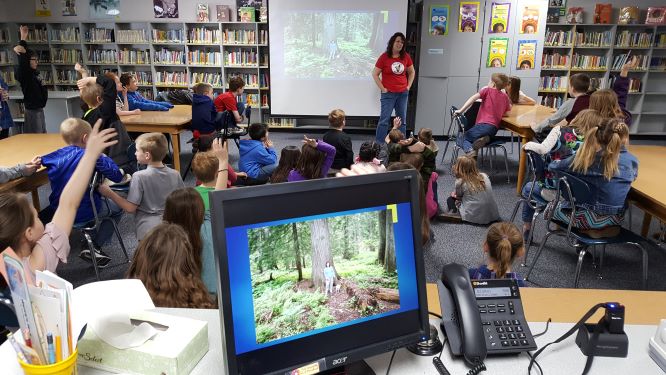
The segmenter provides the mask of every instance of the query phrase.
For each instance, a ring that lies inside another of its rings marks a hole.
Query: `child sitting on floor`
[[[386,171],[385,167],[377,157],[378,157],[380,150],[380,145],[374,141],[365,141],[360,147],[358,156],[355,161],[355,167],[360,168],[367,169],[369,173],[380,173]]]
[[[301,150],[296,146],[289,145],[291,146],[286,146],[281,150],[281,154],[279,159],[279,163],[277,167],[274,171],[269,181],[271,183],[279,183],[286,182],[289,174],[291,170],[295,168],[297,162],[301,155]]]
[[[464,221],[477,224],[486,224],[500,220],[499,210],[493,195],[491,183],[487,174],[479,172],[475,160],[466,156],[461,156],[457,160],[452,169],[452,173],[456,178],[455,185],[455,189],[447,199],[447,207],[449,212],[446,216],[456,215]]]
[[[336,148],[336,154],[331,169],[340,170],[343,168],[350,168],[354,160],[354,154],[352,146],[352,142],[350,136],[343,131],[346,124],[345,112],[340,109],[334,109],[328,114],[329,130],[324,135],[322,140]]]
[[[425,247],[433,243],[430,238],[434,238],[434,232],[431,231],[430,222],[428,213],[424,183],[419,174],[417,174],[420,189],[419,190],[419,209],[421,216],[421,235],[422,245]],[[405,162],[394,162],[388,166],[387,171],[393,171],[415,169],[413,165]]]
[[[94,127],[89,136],[84,154],[74,172],[68,180],[53,217],[52,221],[45,226],[39,218],[36,210],[24,194],[16,193],[0,193],[0,248],[0,252],[5,253],[22,261],[26,273],[34,277],[35,270],[56,272],[56,268],[60,262],[66,263],[70,250],[69,237],[79,205],[89,184],[96,164],[104,149],[115,143],[115,131],[111,129],[106,129],[100,132],[101,120]],[[6,278],[4,261],[0,255],[0,272]]]
[[[408,139],[405,139],[405,135],[400,131],[401,125],[401,119],[397,116],[393,122],[393,127],[389,132],[385,138],[385,141],[387,145],[388,153],[388,158],[387,165],[390,165],[391,163],[400,161],[400,156],[402,152],[411,152],[420,153],[424,151],[425,145],[421,142],[412,138]]]
[[[150,230],[161,222],[167,196],[174,190],[185,187],[179,172],[166,166],[162,162],[168,151],[167,140],[163,133],[146,133],[139,136],[136,141],[136,156],[138,164],[147,165],[146,169],[134,173],[127,198],[122,197],[105,185],[100,186],[99,190],[101,194],[109,198],[126,212],[135,214],[135,223],[137,240],[141,241]]]
[[[290,171],[287,180],[290,182],[321,178],[326,177],[335,156],[335,148],[322,140],[311,139],[304,135],[303,145],[301,151],[301,155],[298,160],[294,169]]]
[[[430,219],[434,218],[438,210],[438,204],[435,199],[434,188],[438,175],[436,172],[432,172],[428,179],[426,180],[422,178],[425,197],[427,217]],[[421,175],[421,170],[423,166],[423,157],[417,153],[405,153],[401,155],[401,162],[403,162],[412,165]]]
[[[485,241],[483,245],[483,251],[488,257],[488,262],[476,268],[470,268],[469,273],[470,279],[474,280],[483,279],[500,279],[502,278],[515,279],[520,287],[525,287],[525,283],[523,279],[515,273],[511,271],[512,264],[516,258],[523,256],[525,250],[521,233],[513,223],[502,222],[492,224],[488,230]]]
[[[127,97],[129,106],[128,110],[132,111],[137,109],[145,111],[167,111],[173,107],[172,103],[154,101],[144,98],[138,91],[138,86],[136,77],[130,73],[123,73],[120,78],[120,82],[127,90]]]
[[[128,271],[127,277],[139,279],[143,282],[153,302],[159,307],[184,308],[211,308],[215,307],[201,279],[187,234],[179,225],[167,223],[160,223],[147,234],[144,240],[140,242]]]
[[[261,123],[253,123],[248,128],[248,133],[250,139],[244,139],[240,140],[239,153],[240,158],[239,163],[239,170],[246,173],[250,177],[254,179],[267,181],[277,166],[277,156],[272,142],[269,138],[268,125]]]
[[[213,141],[213,148],[209,151],[196,153],[192,162],[192,169],[196,179],[202,183],[195,187],[203,199],[206,212],[210,207],[208,193],[212,191],[231,187],[237,181],[238,177],[246,177],[245,172],[235,172],[231,165],[228,164],[228,156],[224,156],[226,151],[218,151],[216,144],[221,142],[217,139]]]

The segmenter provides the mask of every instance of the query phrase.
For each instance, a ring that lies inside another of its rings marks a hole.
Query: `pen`
[[[48,359],[48,363],[51,364],[57,363],[55,361],[55,353],[53,340],[53,336],[51,332],[47,332],[47,339]]]

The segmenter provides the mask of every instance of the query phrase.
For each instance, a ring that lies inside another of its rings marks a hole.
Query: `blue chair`
[[[565,204],[569,220],[568,224],[553,218],[549,219],[547,226],[548,230],[525,277],[527,281],[548,239],[552,235],[565,236],[569,245],[579,250],[578,259],[574,279],[574,288],[578,287],[579,280],[583,261],[589,247],[602,246],[599,264],[599,272],[601,272],[606,245],[617,244],[630,244],[640,249],[642,253],[642,288],[647,289],[648,269],[648,255],[646,250],[640,243],[646,239],[624,228],[620,228],[620,233],[614,237],[593,238],[573,227],[573,222],[577,212],[576,201],[587,201],[592,193],[591,187],[583,180],[569,173],[562,171],[556,171],[558,178],[558,187],[556,198],[553,202],[557,202],[556,210],[561,209]],[[550,223],[557,225],[554,229],[550,229]]]

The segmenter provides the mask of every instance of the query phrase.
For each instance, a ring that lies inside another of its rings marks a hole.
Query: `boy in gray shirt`
[[[183,180],[178,172],[164,165],[162,161],[168,152],[166,137],[160,133],[146,133],[136,138],[136,157],[139,164],[147,165],[146,169],[134,173],[128,195],[126,199],[104,186],[100,187],[100,193],[110,199],[128,213],[135,213],[136,236],[139,241],[154,227],[161,222],[167,196],[173,191],[184,187]]]

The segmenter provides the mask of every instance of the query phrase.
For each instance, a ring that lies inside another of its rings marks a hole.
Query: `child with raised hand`
[[[296,146],[289,145],[284,147],[281,151],[281,154],[279,159],[279,163],[277,167],[273,172],[269,181],[271,183],[279,183],[286,182],[289,174],[291,170],[295,168],[297,162],[301,155],[301,150]]]
[[[118,93],[116,97],[116,114],[119,116],[132,115],[139,114],[142,110],[137,109],[130,111],[128,102],[127,93],[127,89],[125,85],[121,83],[121,80],[113,73],[109,72],[104,74],[108,79],[113,79],[116,84],[116,89]],[[87,78],[89,75],[87,70],[81,65],[77,62],[74,68],[81,76],[81,78]]]
[[[35,156],[31,161],[26,163],[22,163],[12,167],[0,167],[0,184],[6,183],[11,180],[32,175],[35,171],[41,167],[41,157]]]
[[[463,114],[475,102],[479,99],[483,99],[477,116],[476,123],[473,127],[466,131],[464,138],[459,138],[457,141],[458,146],[466,153],[472,157],[476,157],[478,150],[486,145],[499,129],[502,118],[506,113],[511,110],[511,102],[507,95],[501,90],[505,88],[509,81],[508,77],[504,74],[498,73],[493,73],[487,87],[482,88],[478,93],[471,96],[460,109],[455,112],[458,115]]]
[[[490,180],[487,174],[479,172],[475,160],[466,156],[461,156],[457,160],[452,169],[453,174],[456,178],[455,185],[455,189],[447,199],[447,207],[450,213],[445,213],[443,217],[437,218],[444,219],[456,214],[464,221],[477,224],[486,224],[500,220],[499,210],[494,197]]]
[[[100,193],[110,199],[128,213],[134,213],[137,239],[141,241],[148,231],[161,222],[167,196],[173,191],[185,186],[179,173],[163,164],[163,160],[168,151],[167,138],[161,133],[146,133],[139,136],[136,140],[136,150],[135,154],[138,164],[147,165],[146,169],[133,173],[127,200],[103,184],[99,189]]]
[[[202,183],[194,188],[200,193],[204,202],[206,211],[210,209],[208,193],[214,190],[218,190],[231,187],[236,182],[239,177],[248,177],[244,172],[235,172],[231,165],[228,164],[227,142],[222,145],[221,139],[217,138],[213,142],[210,151],[196,153],[192,162],[192,169],[196,178]]]
[[[29,33],[29,27],[22,24],[19,28],[20,40],[18,45],[13,48],[18,57],[18,66],[16,72],[16,78],[20,84],[24,99],[25,115],[23,129],[23,133],[46,133],[46,126],[44,112],[44,108],[48,99],[48,90],[45,85],[38,69],[39,59],[35,51],[28,48],[27,40]]]
[[[298,160],[294,169],[291,170],[287,178],[288,182],[322,178],[326,177],[335,156],[335,148],[322,140],[311,139],[304,135],[303,145],[301,149],[301,155]]]
[[[250,178],[267,181],[277,166],[277,155],[273,146],[273,142],[269,139],[268,125],[261,123],[253,123],[248,128],[248,133],[250,139],[242,139],[239,143],[239,170],[246,173]]]
[[[216,308],[212,301],[201,278],[187,233],[180,225],[166,223],[160,223],[150,231],[139,245],[136,251],[126,277],[139,279],[143,282],[153,302],[159,307],[186,308]]]
[[[638,67],[638,59],[635,57],[622,66],[620,73],[614,80],[613,89],[604,89],[598,90],[591,94],[589,102],[589,108],[598,111],[602,117],[609,118],[615,118],[629,126],[632,124],[632,115],[626,108],[630,80],[628,76],[629,71]]]
[[[483,247],[484,254],[487,254],[487,264],[483,264],[476,268],[469,268],[469,273],[470,279],[474,280],[483,279],[515,279],[520,287],[525,287],[524,280],[515,273],[511,271],[512,265],[516,258],[523,256],[525,250],[522,236],[519,230],[513,223],[502,222],[492,224],[488,230]]]
[[[174,106],[171,103],[154,101],[144,98],[138,91],[138,84],[135,76],[129,73],[123,73],[120,78],[120,83],[127,91],[127,99],[129,107],[129,111],[139,110],[148,111],[167,111]]]
[[[25,269],[32,274],[38,270],[55,272],[59,262],[66,262],[70,250],[69,237],[79,205],[88,185],[99,157],[105,149],[117,142],[114,138],[116,134],[113,129],[107,129],[100,131],[101,121],[98,120],[89,136],[84,154],[74,172],[63,190],[58,207],[55,212],[52,221],[45,226],[40,220],[36,211],[24,194],[12,193],[6,193],[0,194],[0,248],[3,252],[12,250],[23,263]],[[4,273],[5,268],[0,256],[0,269]]]
[[[400,161],[400,156],[402,152],[412,152],[419,153],[423,152],[425,148],[425,144],[412,138],[405,139],[405,136],[400,129],[402,125],[400,117],[395,117],[393,123],[393,127],[389,132],[385,138],[385,141],[387,145],[388,153],[388,159],[387,164]]]

